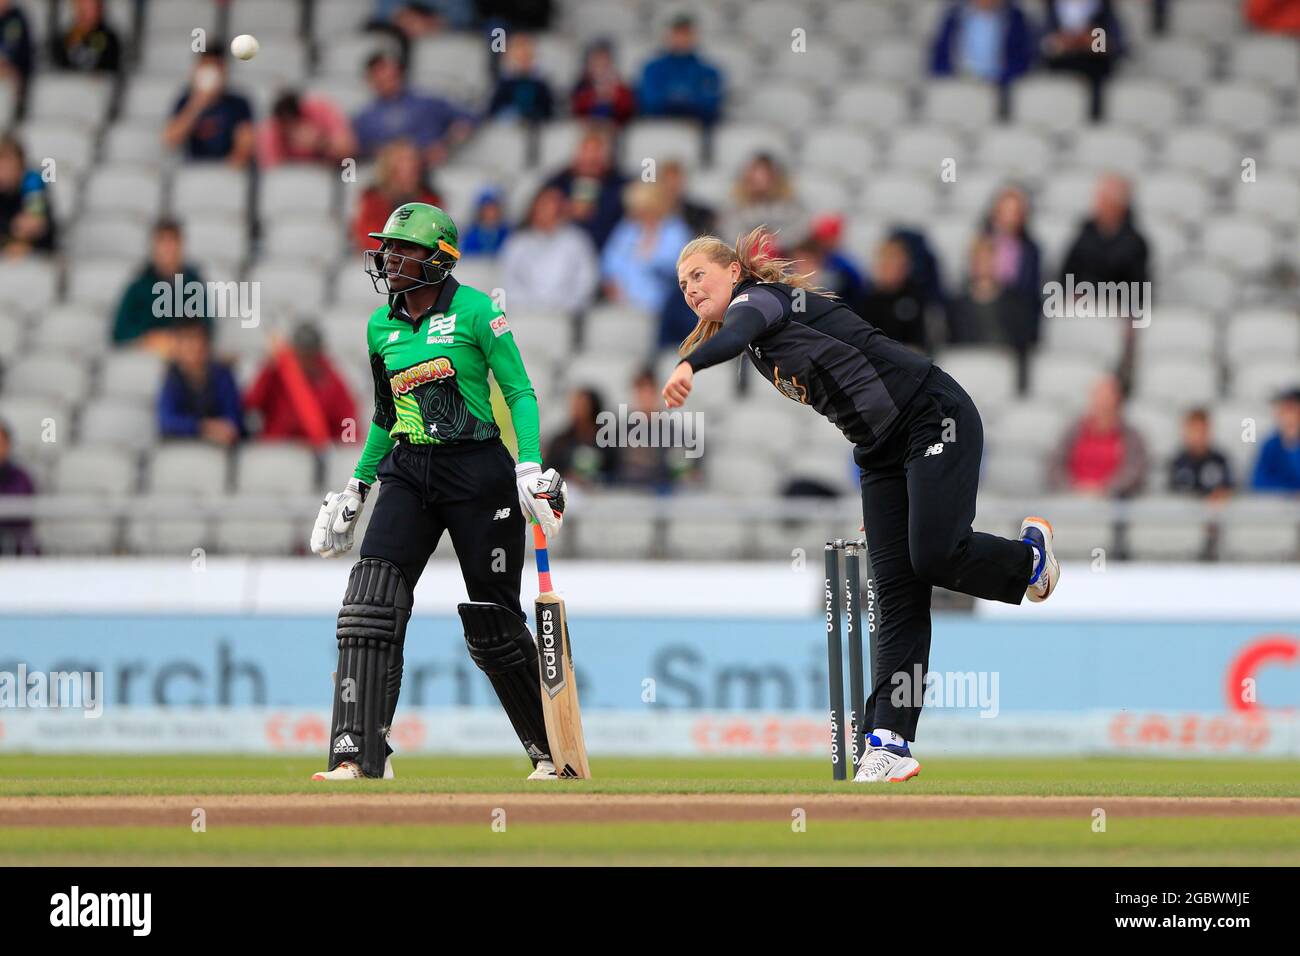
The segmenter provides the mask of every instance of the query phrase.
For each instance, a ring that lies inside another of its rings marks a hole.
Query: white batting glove
[[[356,523],[363,509],[370,485],[352,477],[343,493],[328,493],[317,516],[311,537],[311,551],[327,558],[344,554],[353,547]]]
[[[565,482],[553,468],[543,472],[538,464],[531,462],[521,462],[516,467],[517,487],[521,509],[524,516],[539,525],[548,539],[559,533],[567,498],[567,490]]]

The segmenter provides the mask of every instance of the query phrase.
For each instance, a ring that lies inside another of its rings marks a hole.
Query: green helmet
[[[442,281],[451,272],[459,258],[457,227],[451,217],[442,209],[426,203],[412,202],[400,206],[391,213],[382,231],[368,233],[370,238],[408,242],[430,250],[430,255],[422,261],[424,281],[414,280],[417,285],[432,285]],[[380,250],[368,250],[365,254],[365,270],[371,277],[377,291],[392,292],[387,287],[388,273],[385,260],[410,258]],[[385,288],[380,289],[379,280],[385,281]]]

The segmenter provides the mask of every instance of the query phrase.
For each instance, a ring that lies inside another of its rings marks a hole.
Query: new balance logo
[[[512,509],[507,507],[507,508],[498,509],[495,513],[493,520],[500,520],[508,517],[511,513]]]
[[[938,455],[942,453],[944,447],[943,443],[937,443],[927,447],[923,457],[928,457],[934,455]]]
[[[353,741],[350,735],[344,733],[337,741],[334,748],[334,753],[338,754],[343,753],[355,753],[359,752],[359,748]]]

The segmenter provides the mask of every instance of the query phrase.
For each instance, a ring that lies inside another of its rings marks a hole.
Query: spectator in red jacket
[[[632,90],[619,74],[614,59],[612,46],[609,40],[602,39],[593,42],[586,51],[583,72],[571,95],[571,110],[573,115],[586,118],[607,120],[620,127],[631,118],[635,110],[635,98]]]
[[[1090,403],[1084,414],[1066,433],[1053,458],[1050,478],[1054,487],[1092,496],[1124,497],[1137,493],[1145,482],[1147,467],[1147,453],[1141,436],[1124,419],[1122,410],[1123,394],[1118,377],[1108,374],[1094,385]]]
[[[324,352],[319,331],[312,325],[301,325],[294,332],[290,342],[274,341],[272,356],[261,370],[244,400],[244,409],[261,413],[262,426],[258,437],[264,440],[299,440],[318,445],[341,441],[349,435],[356,436],[359,428],[355,401],[348,386]]]
[[[377,241],[369,238],[368,233],[381,231],[385,222],[394,209],[408,202],[420,202],[441,206],[441,198],[430,184],[419,150],[411,143],[403,140],[388,144],[380,153],[376,166],[374,183],[365,189],[359,201],[352,229],[353,240],[358,250],[377,248]]]
[[[1256,29],[1262,31],[1300,36],[1300,0],[1245,0],[1244,15],[1248,22]]]

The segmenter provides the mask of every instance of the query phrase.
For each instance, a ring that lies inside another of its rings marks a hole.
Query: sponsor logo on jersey
[[[489,323],[495,337],[499,337],[506,332],[510,331],[505,315],[499,315]]]
[[[435,316],[430,320],[427,340],[427,344],[450,344],[454,334],[457,314]]]
[[[740,295],[735,297],[731,300],[731,304],[746,302],[748,301],[748,293],[744,293]]]
[[[927,447],[922,457],[936,456],[942,454],[944,446],[943,443],[936,443]]]
[[[397,372],[390,377],[390,385],[395,396],[403,395],[426,383],[453,377],[456,373],[455,367],[448,357],[439,357],[415,365]]]
[[[389,335],[387,340],[389,344],[397,341],[400,335],[400,330],[393,330]]]
[[[786,397],[803,404],[808,404],[808,392],[806,386],[798,383],[796,376],[791,375],[789,379],[781,379],[778,366],[773,367],[773,385]]]

